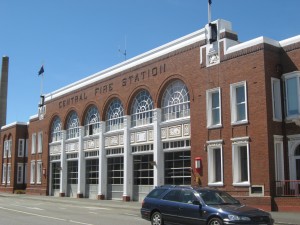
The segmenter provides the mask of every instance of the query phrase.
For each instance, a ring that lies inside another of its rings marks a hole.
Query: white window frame
[[[25,146],[25,157],[28,157],[28,139],[26,139]]]
[[[12,141],[10,138],[8,141],[8,150],[7,157],[10,158],[12,157]]]
[[[36,133],[33,133],[32,136],[31,154],[35,154],[36,152],[36,135],[37,137]]]
[[[17,166],[17,184],[23,184],[24,178],[24,163],[18,163]]]
[[[288,73],[283,75],[285,91],[285,109],[286,119],[289,120],[295,119],[299,119],[300,115],[300,71],[296,71],[294,72]],[[289,114],[288,107],[289,109],[288,91],[287,84],[287,80],[292,79],[295,78],[297,82],[296,84],[297,86],[297,90],[296,90],[298,98],[297,98],[298,110],[297,108],[298,113],[293,114]]]
[[[232,166],[233,182],[233,186],[249,186],[251,185],[250,180],[250,161],[249,142],[249,137],[245,137],[241,138],[235,138],[231,140],[233,141],[232,148]],[[242,181],[241,178],[241,168],[240,151],[240,147],[246,147],[247,151],[247,174],[248,180],[246,181]]]
[[[25,139],[19,139],[18,142],[18,157],[24,157],[25,143]]]
[[[43,133],[41,130],[38,134],[38,146],[37,153],[42,153],[43,143]]]
[[[222,115],[221,117],[222,112],[221,101],[221,91],[220,87],[212,89],[206,91],[206,99],[207,117],[207,128],[217,128],[222,126],[222,120],[221,122]],[[215,124],[213,124],[213,109],[214,111],[212,104],[212,96],[214,93],[218,93],[219,99],[219,106],[214,109],[220,110],[219,111],[219,123]]]
[[[9,184],[11,183],[11,163],[8,163],[7,166],[7,178],[6,183]]]
[[[7,169],[7,165],[5,162],[2,167],[2,184],[5,184],[6,182]]]
[[[275,78],[271,78],[272,92],[272,100],[273,116],[273,120],[281,122],[282,120],[282,111],[281,94],[281,83],[280,79]]]
[[[215,144],[215,143],[208,144],[207,148],[208,158],[208,186],[223,186],[224,184],[224,179],[223,160],[223,152],[222,141],[219,141],[219,142]],[[215,158],[215,153],[216,149],[220,149],[220,153],[221,157],[220,160],[221,166],[220,164],[221,172],[221,181],[216,181],[215,178],[215,163],[216,165]]]
[[[35,184],[35,183],[36,177],[35,179],[36,173],[36,162],[35,161],[31,161],[30,174],[30,182],[31,184]]]
[[[36,184],[41,184],[42,182],[42,161],[37,161],[36,172]]]
[[[230,89],[231,109],[231,124],[234,125],[248,123],[248,108],[247,89],[247,85],[246,81],[242,81],[242,82],[235,83],[230,85]],[[245,119],[241,120],[238,120],[237,117],[237,99],[236,92],[237,88],[241,87],[244,86],[244,92],[245,102],[243,103],[245,106]]]
[[[3,157],[3,158],[7,158],[8,151],[9,145],[9,140],[5,140],[4,142]]]
[[[275,165],[275,180],[278,181],[283,181],[284,179],[284,159],[283,140],[283,136],[278,135],[274,135],[274,147]]]
[[[27,175],[28,167],[28,163],[25,163],[24,166],[24,179],[23,180],[24,184],[27,184]]]

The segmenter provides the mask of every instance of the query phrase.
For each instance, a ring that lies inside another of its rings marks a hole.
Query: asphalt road
[[[63,201],[50,201],[43,199],[36,199],[4,197],[0,197],[0,225],[72,225],[76,224],[83,225],[130,225],[134,224],[145,225],[149,225],[150,223],[140,218],[140,214],[138,210],[126,207],[115,207],[107,205],[103,207],[99,201],[97,205],[95,201],[89,201],[93,203],[93,205],[86,201],[79,201],[75,202],[71,200]]]
[[[0,225],[84,225],[150,225],[150,222],[140,218],[140,211],[141,203],[137,202],[128,202],[108,200],[93,200],[84,198],[80,199],[70,198],[66,197],[62,198],[57,197],[45,196],[20,195],[4,193],[0,193]],[[275,225],[300,225],[300,214],[295,212],[271,212],[272,215],[275,220]]]

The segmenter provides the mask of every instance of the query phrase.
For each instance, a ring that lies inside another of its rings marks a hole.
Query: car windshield
[[[201,197],[205,203],[205,204],[210,205],[223,205],[236,204],[240,204],[238,200],[237,200],[227,193],[225,192],[214,191],[206,190],[205,191],[201,190],[202,191],[199,191]]]

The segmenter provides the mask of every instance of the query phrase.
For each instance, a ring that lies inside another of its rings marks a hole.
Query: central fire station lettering
[[[163,65],[157,66],[152,68],[135,74],[136,75],[131,75],[126,78],[123,78],[122,81],[122,86],[130,85],[130,84],[138,82],[147,78],[150,78],[152,76],[156,76],[165,72],[166,72],[166,66],[164,63]]]
[[[59,102],[59,108],[63,108],[69,105],[75,104],[79,102],[79,101],[86,100],[87,98],[86,94],[84,93],[82,93],[82,94],[71,97],[66,99]]]
[[[95,89],[95,96],[98,94],[100,94],[112,91],[113,89],[113,83],[109,83],[111,84],[101,86],[96,88]]]

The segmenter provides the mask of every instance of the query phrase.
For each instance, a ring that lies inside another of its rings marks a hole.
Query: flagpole
[[[44,75],[42,72],[41,76],[41,80],[40,89],[40,95],[44,94],[43,93],[43,83]]]
[[[212,0],[208,0],[208,23],[211,23],[211,6]]]

